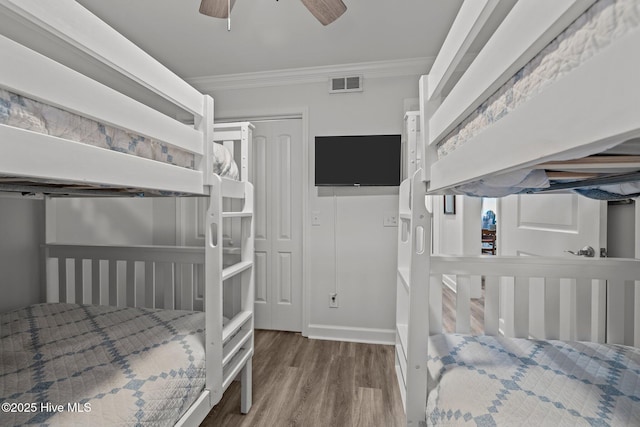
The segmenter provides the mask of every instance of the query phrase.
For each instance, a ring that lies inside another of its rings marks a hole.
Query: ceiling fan
[[[342,0],[301,0],[310,12],[325,26],[333,22],[345,12],[347,8]],[[202,0],[200,5],[199,12],[205,15],[225,19],[229,17],[229,10],[233,8],[236,0]]]

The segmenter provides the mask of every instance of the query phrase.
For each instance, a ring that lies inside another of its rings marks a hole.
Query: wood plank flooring
[[[222,400],[208,415],[200,427],[237,427],[260,426],[270,427],[291,426],[318,427],[353,427],[357,426],[376,427],[406,426],[406,421],[396,380],[394,347],[390,346],[307,339],[296,333],[258,330],[255,336],[255,352],[253,360],[253,407],[248,415],[240,415],[240,382],[234,382],[224,395]],[[443,327],[445,332],[455,332],[455,294],[445,286],[443,290]],[[471,300],[471,324],[472,334],[482,334],[484,298]]]
[[[253,407],[248,415],[240,415],[240,382],[234,382],[224,395],[222,400],[208,415],[200,427],[227,426],[239,427],[248,426],[302,426],[306,427],[345,426],[390,427],[407,425],[395,375],[394,346],[316,340],[310,340],[296,333],[273,331],[256,331],[253,364]]]
[[[443,321],[443,331],[446,333],[455,333],[456,329],[455,325],[456,313],[456,294],[448,287],[443,285],[443,291],[442,295],[443,309],[442,313]],[[471,311],[470,326],[472,335],[480,335],[484,334],[484,288],[483,286],[481,298],[475,299],[471,299],[470,306]]]

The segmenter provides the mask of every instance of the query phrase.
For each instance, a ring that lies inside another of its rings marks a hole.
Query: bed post
[[[204,95],[203,104],[203,115],[199,124],[196,121],[196,128],[203,133],[203,137],[204,155],[199,169],[203,171],[203,185],[210,185],[211,183],[213,160],[214,155],[213,151],[214,131],[214,101],[212,97],[208,95]]]
[[[418,143],[418,148],[422,159],[421,163],[422,173],[422,180],[428,183],[431,178],[431,166],[437,159],[437,152],[435,144],[430,144],[429,120],[441,102],[441,98],[439,93],[430,93],[429,88],[429,75],[422,75],[419,80],[420,116],[420,139]]]
[[[251,213],[250,217],[243,220],[244,230],[241,230],[241,234],[246,238],[242,245],[242,260],[254,261],[254,244],[255,234],[254,207],[254,188],[252,184],[247,181],[245,184],[245,202],[244,211]],[[252,356],[250,356],[242,369],[240,377],[241,381],[241,413],[247,414],[251,408],[252,404]],[[242,310],[254,313],[255,295],[255,269],[251,268],[241,277],[241,286]],[[248,167],[244,167],[248,162],[248,141],[251,141],[252,125],[243,128],[243,158],[243,179],[248,180]],[[253,353],[254,345],[254,333],[251,334],[249,347]],[[254,316],[252,315],[250,321],[250,330],[254,331]]]
[[[212,184],[210,188],[210,198],[205,221],[205,286],[204,299],[205,322],[206,388],[211,392],[210,408],[221,400],[223,391],[222,383],[223,379],[222,362],[223,352],[222,328],[223,308],[222,249],[222,182],[221,177],[211,174]]]
[[[252,141],[252,134],[254,126],[249,123],[242,127],[241,132],[242,132],[241,147],[241,175],[240,173],[241,180],[247,182],[251,180],[250,174],[249,155],[249,151],[252,147],[249,146],[249,142]]]
[[[411,214],[412,236],[411,253],[410,292],[409,311],[407,357],[406,400],[407,426],[418,426],[424,423],[427,391],[427,358],[429,327],[429,281],[431,246],[431,214],[427,211],[425,201],[426,185],[422,178],[422,171],[418,170],[412,177],[411,198],[412,207]]]
[[[640,259],[640,203],[636,199],[635,208],[635,258]],[[635,281],[635,296],[634,321],[634,325],[640,325],[640,281]],[[640,326],[634,328],[634,341],[633,345],[636,347],[640,347]]]

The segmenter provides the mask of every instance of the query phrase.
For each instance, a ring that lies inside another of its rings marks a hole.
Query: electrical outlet
[[[383,226],[386,227],[397,227],[398,225],[398,214],[394,212],[386,212],[383,216]]]
[[[338,297],[337,293],[333,292],[330,292],[329,295],[329,307],[332,308],[337,308],[339,307],[338,302]]]
[[[312,211],[312,226],[318,226],[321,224],[320,215],[320,211]]]

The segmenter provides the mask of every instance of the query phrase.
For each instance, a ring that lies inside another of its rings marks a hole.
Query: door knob
[[[594,257],[595,255],[595,250],[590,246],[585,246],[585,247],[576,252],[569,250],[565,252],[567,252],[574,255],[588,257]]]

